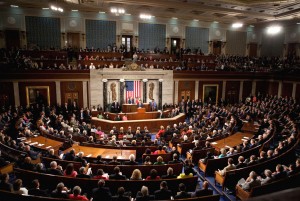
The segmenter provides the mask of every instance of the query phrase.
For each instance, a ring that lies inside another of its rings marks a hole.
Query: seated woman
[[[145,158],[144,165],[152,165],[152,162],[150,160],[150,156],[148,156]]]
[[[66,168],[64,172],[64,176],[70,177],[74,177],[74,179],[77,175],[77,171],[74,170],[74,166],[73,163],[69,163]]]
[[[215,158],[223,158],[227,156],[226,148],[225,150],[223,147],[220,151],[220,155],[217,157]]]
[[[22,181],[21,179],[17,179],[13,184],[13,190],[12,192],[16,194],[23,195],[28,195],[28,190],[24,187],[22,187]]]
[[[156,138],[159,139],[162,137],[163,137],[163,136],[165,132],[164,126],[160,126],[160,129],[156,135]]]
[[[140,170],[139,169],[135,169],[132,173],[131,178],[130,176],[130,180],[142,180],[142,174]]]
[[[162,157],[160,155],[159,157],[158,155],[157,160],[154,164],[155,165],[164,165],[165,164]]]
[[[161,179],[160,176],[157,175],[157,170],[153,169],[151,169],[150,174],[150,175],[146,177],[146,180],[157,180]]]

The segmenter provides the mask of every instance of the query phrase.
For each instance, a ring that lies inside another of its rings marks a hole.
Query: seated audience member
[[[168,189],[167,182],[166,181],[162,181],[160,184],[160,190],[158,190],[154,192],[155,200],[170,200],[172,195],[172,192],[169,190]]]
[[[273,182],[274,178],[273,180],[272,172],[268,169],[267,168],[264,172],[265,178],[258,177],[258,178],[261,182],[261,185],[263,185]]]
[[[165,179],[169,179],[178,178],[176,177],[178,176],[174,175],[173,170],[173,168],[169,167],[167,170],[167,174],[166,175],[162,175],[162,177],[160,178]]]
[[[33,188],[29,189],[28,194],[30,195],[39,196],[46,197],[48,196],[46,192],[46,191],[40,189],[40,184],[38,179],[36,179],[32,181],[32,187]]]
[[[163,150],[163,148],[160,144],[157,149],[153,154],[166,154],[165,150]]]
[[[279,163],[276,167],[276,170],[273,174],[274,181],[275,180],[279,180],[287,177],[287,173],[288,172],[284,171],[284,167],[280,164]]]
[[[146,180],[159,180],[160,178],[161,177],[157,175],[157,170],[153,169],[151,169],[150,174],[150,175],[146,177]]]
[[[135,171],[134,169],[130,178],[130,180],[142,180],[142,174],[140,170],[139,169],[135,169]]]
[[[62,176],[63,174],[62,167],[57,165],[57,162],[56,161],[52,161],[50,164],[50,168],[49,168],[46,170],[47,174],[59,175]]]
[[[12,184],[9,183],[9,174],[5,173],[3,174],[1,174],[0,177],[0,190],[7,191],[11,192],[12,190]]]
[[[102,156],[100,155],[98,155],[96,159],[96,161],[94,161],[94,163],[99,164],[106,164],[106,162],[102,160]]]
[[[77,156],[75,157],[74,161],[79,162],[83,165],[81,166],[86,166],[88,164],[86,160],[83,158],[84,154],[83,152],[78,152]]]
[[[204,164],[206,164],[209,159],[214,159],[214,156],[212,152],[208,151],[207,150],[206,157],[202,159],[199,160]]]
[[[86,174],[86,168],[84,167],[80,167],[78,171],[78,175],[77,173],[76,178],[87,178],[87,179],[91,178],[91,176]]]
[[[233,165],[234,162],[232,158],[229,158],[228,161],[228,165],[227,166],[222,169],[224,170],[218,170],[221,175],[224,176],[226,173],[227,172],[231,170],[237,169],[236,168],[234,164]]]
[[[21,163],[21,168],[26,170],[33,171],[35,168],[35,166],[32,162],[31,158],[29,157],[25,157],[25,158],[22,164]]]
[[[126,165],[138,165],[138,164],[135,160],[135,155],[133,154],[132,153],[129,157],[129,161],[127,161],[123,164]]]
[[[59,159],[59,157],[55,155],[55,150],[53,149],[49,149],[49,152],[47,156],[49,158],[55,159]]]
[[[154,195],[149,195],[149,192],[148,187],[144,186],[142,186],[141,191],[138,192],[136,196],[136,201],[147,201],[154,200],[155,196],[154,198]]]
[[[75,159],[75,151],[76,150],[72,149],[67,153],[65,154],[63,159],[69,161],[74,161]]]
[[[113,156],[112,160],[107,164],[112,165],[120,165],[121,163],[117,161],[117,156]]]
[[[73,189],[73,194],[70,194],[69,197],[71,200],[83,200],[88,201],[88,198],[86,196],[82,195],[80,195],[81,193],[81,188],[79,186],[75,186]]]
[[[227,156],[227,154],[226,149],[222,148],[220,151],[220,155],[216,158],[223,158]]]
[[[117,196],[113,196],[113,200],[116,201],[130,201],[130,197],[126,196],[125,195],[125,191],[124,187],[119,187],[117,191]]]
[[[28,190],[24,187],[22,187],[22,183],[23,183],[21,179],[17,179],[13,184],[13,190],[12,192],[16,194],[23,195],[28,195]]]
[[[156,165],[164,165],[165,163],[164,164],[162,156],[158,156],[157,159],[157,161],[153,164]]]
[[[178,160],[178,156],[175,152],[175,154],[173,154],[173,160],[168,162],[168,164],[172,164],[181,163],[181,162],[182,161]]]
[[[110,175],[109,178],[111,180],[126,180],[126,176],[125,175],[121,175],[120,170],[120,169],[117,165],[114,169],[114,174]]]
[[[104,172],[103,169],[99,169],[98,168],[97,173],[93,178],[95,179],[99,179],[108,180],[108,177],[104,176]]]
[[[150,156],[146,156],[144,163],[144,165],[152,165],[152,162],[150,160]]]
[[[51,192],[51,197],[56,198],[62,198],[66,199],[69,198],[68,193],[67,195],[68,190],[67,187],[64,186],[64,182],[63,184],[62,182],[58,184],[55,190]]]
[[[64,176],[71,177],[75,178],[77,175],[77,171],[74,170],[74,166],[73,163],[69,163],[64,171]]]
[[[247,164],[243,162],[245,161],[245,160],[243,156],[239,156],[238,160],[238,164],[236,165],[236,169],[243,168],[247,166]]]
[[[247,162],[247,166],[251,166],[257,164],[256,157],[255,155],[251,155],[248,163]]]
[[[206,181],[204,181],[202,185],[202,189],[196,190],[193,194],[192,192],[192,197],[198,197],[211,195],[213,194],[213,190],[209,189],[209,183]]]
[[[192,173],[190,174],[195,175],[196,173],[194,169],[193,170],[194,166],[194,165],[190,159],[186,159],[184,163],[184,172],[188,174]]]
[[[257,178],[257,174],[253,171],[251,171],[248,178],[245,181],[241,186],[244,190],[249,191],[254,187],[262,185],[261,184],[261,183]]]
[[[176,194],[178,195],[175,195],[174,199],[182,199],[189,198],[191,197],[191,193],[190,195],[187,191],[186,193],[186,188],[185,184],[181,183],[179,185],[179,191],[181,191]]]
[[[98,182],[98,187],[93,189],[92,191],[92,195],[93,201],[111,201],[112,198],[111,193],[109,189],[105,187],[105,181],[102,179],[101,178]]]

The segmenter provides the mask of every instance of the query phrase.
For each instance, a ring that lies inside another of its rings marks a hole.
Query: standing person
[[[150,105],[151,105],[151,111],[156,111],[157,109],[157,104],[153,98],[152,101]]]

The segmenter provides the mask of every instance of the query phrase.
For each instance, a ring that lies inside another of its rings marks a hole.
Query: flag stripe
[[[140,90],[140,83],[142,82],[138,81],[126,81],[126,101],[129,97],[133,97],[134,99],[139,98],[140,98],[141,93]]]

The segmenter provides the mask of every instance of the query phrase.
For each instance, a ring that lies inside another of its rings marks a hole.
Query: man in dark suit
[[[208,182],[206,181],[204,181],[202,185],[202,189],[196,190],[192,195],[192,197],[198,197],[211,195],[213,194],[213,190],[212,190],[208,188],[209,186]]]
[[[120,169],[117,165],[114,169],[114,174],[110,175],[109,178],[111,180],[126,180],[126,176],[125,175],[121,175],[120,173]]]
[[[155,200],[170,200],[171,196],[172,196],[172,192],[169,190],[168,189],[167,183],[166,181],[162,181],[160,184],[160,190],[158,190],[154,192]]]
[[[111,105],[111,112],[114,113],[118,113],[120,110],[120,105],[119,104],[115,99]]]
[[[50,164],[50,168],[47,169],[47,174],[58,175],[62,176],[63,174],[63,173],[62,169],[57,166],[57,162],[56,161],[52,161]]]
[[[175,152],[173,155],[173,160],[168,162],[168,164],[172,164],[181,163],[181,162],[182,161],[178,160],[178,156]]]
[[[12,184],[9,183],[9,175],[6,173],[2,174],[0,176],[0,190],[7,191],[11,192],[13,188],[12,189]]]
[[[107,164],[112,165],[120,165],[121,163],[117,161],[117,156],[113,156],[112,160]]]
[[[238,164],[236,165],[236,169],[243,168],[247,166],[247,164],[243,162],[245,161],[245,160],[243,156],[239,156],[238,160]]]
[[[166,175],[162,175],[162,177],[160,178],[165,179],[173,179],[178,177],[175,175],[174,176],[173,169],[174,168],[169,167],[167,170],[167,174]]]
[[[69,197],[67,193],[68,192],[65,192],[67,189],[62,182],[60,183],[59,183],[54,191],[52,191],[51,196],[51,197],[55,198],[59,198],[68,199]]]
[[[191,193],[190,195],[187,191],[186,193],[186,188],[185,184],[181,183],[179,185],[179,190],[180,192],[173,198],[178,199],[182,199],[189,198],[191,197]]]
[[[92,195],[93,201],[111,201],[112,199],[111,193],[108,188],[104,187],[105,185],[105,181],[102,179],[101,178],[98,182],[98,188],[94,188],[92,191]]]
[[[86,175],[85,172],[85,167],[81,167],[79,170],[77,176],[76,174],[76,178],[86,178],[90,179],[92,177],[90,175]]]
[[[129,161],[124,162],[124,165],[137,165],[139,164],[135,161],[135,157],[132,153],[129,157]]]
[[[34,188],[30,189],[29,189],[28,193],[29,195],[40,196],[46,197],[48,196],[46,192],[46,191],[40,189],[40,184],[38,179],[36,179],[32,181],[32,187]]]
[[[148,187],[144,186],[142,186],[141,191],[138,192],[136,196],[136,201],[147,201],[154,200],[154,195],[149,195],[149,192]]]

